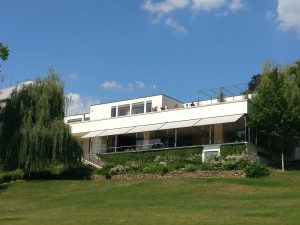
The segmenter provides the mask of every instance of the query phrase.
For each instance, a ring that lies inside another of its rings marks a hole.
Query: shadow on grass
[[[300,170],[300,160],[295,160],[297,161],[291,161],[285,162],[285,169],[289,171],[298,170]],[[272,166],[272,168],[277,169],[281,169],[281,163],[277,164],[276,164]]]
[[[0,190],[4,190],[8,188],[9,185],[7,184],[0,184]]]

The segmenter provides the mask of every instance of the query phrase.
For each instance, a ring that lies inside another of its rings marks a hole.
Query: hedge
[[[145,151],[129,152],[118,153],[104,154],[100,154],[98,155],[104,162],[113,164],[118,165],[123,165],[127,162],[132,161],[137,161],[141,163],[152,163],[157,156],[163,157],[174,158],[185,159],[190,157],[196,154],[201,154],[203,149],[203,147],[198,146],[200,147],[188,148],[178,148],[174,149],[158,150]]]
[[[228,156],[235,155],[239,155],[246,152],[246,144],[230,144],[228,145],[221,145],[220,149],[220,153],[223,158],[226,158]]]

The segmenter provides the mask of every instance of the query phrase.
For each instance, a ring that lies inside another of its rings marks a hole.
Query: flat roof
[[[124,101],[137,100],[139,99],[153,97],[158,96],[162,96],[172,99],[181,103],[183,103],[183,102],[169,96],[165,94],[155,94],[157,95],[152,95],[141,97],[135,98],[123,99],[115,101],[112,101],[101,103],[89,105],[91,106],[102,105],[107,104],[116,103]]]

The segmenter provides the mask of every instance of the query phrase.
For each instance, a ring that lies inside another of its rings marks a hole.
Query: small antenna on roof
[[[151,82],[151,95],[153,95],[153,91],[154,87],[153,80]]]

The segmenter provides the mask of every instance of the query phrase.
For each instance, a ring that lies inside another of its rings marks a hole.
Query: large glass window
[[[225,143],[236,142],[241,142],[245,141],[245,131],[244,116],[237,121],[233,123],[228,123],[224,124],[224,141]]]
[[[147,101],[146,104],[146,112],[151,112],[152,110],[152,101]]]
[[[139,102],[141,103],[136,103],[132,104],[132,114],[137,114],[144,113],[144,102]]]
[[[118,116],[125,116],[130,114],[130,106],[129,104],[127,105],[122,105],[118,106]]]
[[[116,106],[113,106],[111,109],[111,117],[116,117]]]

